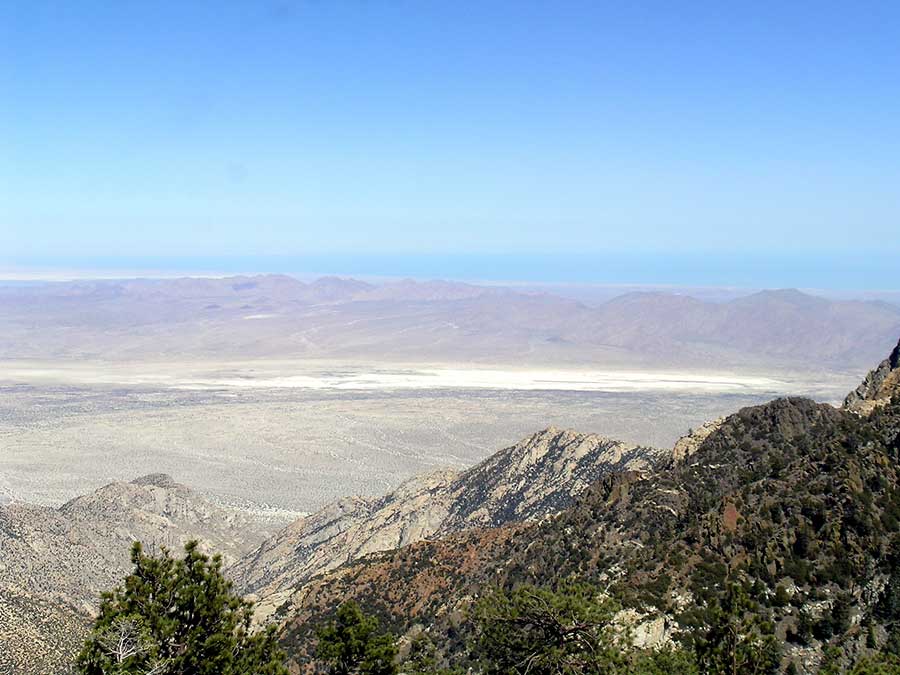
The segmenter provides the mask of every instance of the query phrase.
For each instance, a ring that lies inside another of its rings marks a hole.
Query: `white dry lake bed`
[[[705,421],[781,395],[807,395],[822,401],[838,401],[850,387],[854,377],[825,374],[808,375],[589,368],[481,366],[466,364],[393,364],[258,360],[241,362],[136,362],[132,363],[24,361],[0,361],[0,499],[22,499],[55,505],[113,480],[127,480],[150,472],[163,472],[219,501],[284,520],[350,493],[379,495],[412,475],[440,467],[467,467],[529,434],[551,425],[667,448],[682,434]]]
[[[786,391],[802,383],[761,375],[715,372],[694,372],[667,370],[617,370],[562,368],[463,367],[442,365],[379,366],[368,364],[344,364],[277,361],[205,364],[193,362],[181,363],[57,363],[19,361],[0,363],[0,384],[51,384],[125,386],[151,386],[164,388],[210,390],[236,388],[264,389],[268,388],[358,390],[364,391],[383,390],[471,389],[576,391],[593,392],[664,391],[687,391],[717,393],[777,393]],[[808,389],[812,382],[803,382]]]

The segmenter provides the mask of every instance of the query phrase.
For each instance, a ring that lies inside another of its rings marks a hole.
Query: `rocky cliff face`
[[[900,341],[887,359],[883,360],[876,368],[870,371],[859,387],[847,396],[844,403],[845,407],[856,412],[867,414],[877,407],[884,404],[894,396],[900,393]]]
[[[176,550],[189,539],[200,539],[208,549],[221,553],[226,560],[234,560],[253,548],[267,534],[248,518],[216,507],[169,477],[157,474],[141,478],[131,483],[116,482],[71,501],[57,509],[17,503],[0,504],[0,672],[65,672],[60,664],[68,663],[81,641],[87,621],[97,605],[101,592],[117,585],[130,569],[129,551],[132,541],[141,541],[150,551],[163,546]]]
[[[595,435],[549,428],[501,451],[471,469],[462,472],[444,471],[410,480],[391,493],[377,500],[354,498],[341,500],[310,516],[296,521],[229,570],[240,589],[259,595],[261,612],[274,608],[283,598],[283,594],[307,579],[374,552],[396,549],[426,539],[441,537],[473,527],[494,527],[516,521],[532,521],[563,509],[605,473],[624,470],[646,471],[668,454],[663,451],[631,445]]]
[[[675,462],[682,462],[699,449],[700,445],[714,432],[720,428],[726,418],[723,417],[703,423],[699,428],[692,430],[676,442],[673,448],[672,457]]]

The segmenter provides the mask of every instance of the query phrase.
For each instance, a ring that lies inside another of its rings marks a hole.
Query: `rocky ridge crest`
[[[866,415],[800,398],[781,398],[731,414],[699,441],[693,437],[682,455],[653,472],[625,471],[604,475],[557,515],[535,521],[468,529],[362,559],[301,584],[274,615],[283,622],[282,639],[296,667],[310,663],[311,630],[342,602],[353,598],[399,635],[424,627],[448,663],[465,667],[470,625],[460,621],[474,598],[493,586],[512,587],[525,582],[549,587],[572,577],[601,585],[648,626],[661,623],[667,630],[654,632],[660,639],[708,622],[708,612],[730,580],[737,579],[747,587],[760,619],[772,625],[783,652],[782,670],[792,664],[800,674],[818,673],[828,652],[837,646],[841,651],[840,671],[845,672],[855,658],[883,647],[900,628],[900,607],[895,590],[900,587],[900,397],[890,389],[890,376],[867,388],[873,400],[888,399]]]
[[[668,456],[665,451],[632,445],[593,434],[583,434],[551,427],[499,452],[467,471],[441,471],[412,479],[381,499],[350,498],[341,500],[291,524],[229,570],[241,590],[258,595],[263,615],[284,601],[284,595],[307,579],[373,553],[396,549],[423,540],[438,538],[470,528],[496,527],[511,522],[536,520],[565,508],[599,478],[608,473],[622,470],[647,471]]]
[[[900,394],[900,341],[888,357],[881,362],[876,368],[869,372],[863,382],[852,392],[847,396],[843,406],[858,413],[869,414],[873,409],[886,403],[894,396]]]

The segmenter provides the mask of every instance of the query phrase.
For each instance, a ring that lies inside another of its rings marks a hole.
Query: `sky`
[[[318,272],[619,283],[667,283],[900,288],[900,2],[533,2],[370,0],[131,2],[11,0],[0,4],[0,269],[129,269]]]

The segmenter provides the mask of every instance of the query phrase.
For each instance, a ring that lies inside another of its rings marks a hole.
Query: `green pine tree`
[[[780,647],[773,633],[772,626],[761,619],[756,611],[757,607],[749,598],[745,589],[737,583],[730,583],[721,599],[715,602],[711,608],[707,629],[693,636],[694,647],[701,667],[701,672],[717,675],[759,675],[777,672],[780,662]]]
[[[465,671],[459,668],[444,668],[439,665],[438,651],[436,646],[426,634],[421,633],[411,641],[407,657],[403,662],[400,669],[403,675],[464,675]]]
[[[600,598],[596,589],[584,584],[569,584],[556,591],[525,585],[509,593],[497,590],[484,597],[475,607],[474,612],[479,634],[476,651],[485,673],[492,675],[547,675],[557,673],[571,674],[609,672],[626,664],[626,656],[617,639],[617,634],[611,622],[617,607],[613,602]]]
[[[900,658],[890,654],[881,653],[864,658],[859,662],[849,671],[849,675],[900,675]]]
[[[698,675],[698,667],[694,653],[680,648],[634,649],[628,629],[616,625],[613,621],[618,605],[588,584],[568,583],[553,591],[526,585],[511,592],[495,590],[476,604],[474,614],[478,630],[478,641],[474,649],[484,673],[491,675],[671,675]]]
[[[631,656],[631,663],[620,671],[623,675],[697,675],[699,671],[695,655],[691,651],[679,648],[659,648],[646,650],[635,650]]]
[[[316,653],[318,658],[328,664],[328,672],[334,675],[394,675],[397,671],[396,658],[397,652],[393,635],[380,632],[377,618],[365,614],[354,601],[349,601],[339,607],[335,619],[320,629],[317,633],[318,641]]]
[[[210,558],[199,551],[197,541],[185,545],[185,556],[180,559],[173,558],[166,549],[158,556],[145,555],[139,542],[133,546],[131,557],[135,569],[125,580],[123,585],[104,595],[92,632],[77,659],[76,672],[82,675],[287,675],[282,652],[278,648],[273,630],[251,633],[252,605],[233,593],[231,585],[222,574],[220,556]]]

